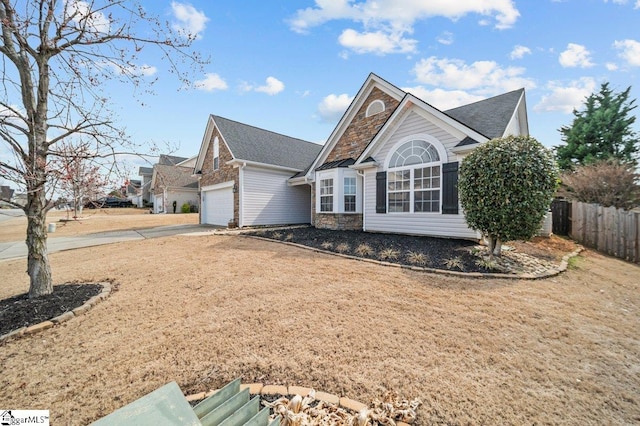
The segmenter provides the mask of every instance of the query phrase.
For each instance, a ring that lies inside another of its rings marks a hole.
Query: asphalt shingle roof
[[[315,169],[317,171],[330,169],[337,168],[345,168],[351,165],[355,164],[355,160],[351,158],[347,158],[325,163]]]
[[[483,100],[470,104],[444,111],[444,113],[491,139],[503,136],[507,126],[513,115],[518,102],[522,95],[525,89],[520,89]]]
[[[255,162],[303,170],[307,168],[316,157],[322,148],[320,145],[269,131],[221,117],[213,115],[213,118],[235,159]]]
[[[175,166],[158,164],[154,166],[156,174],[155,188],[162,187],[175,187],[177,188],[182,187],[197,188],[197,178],[192,177],[192,168],[187,167]]]
[[[176,165],[182,162],[187,160],[189,158],[183,157],[174,156],[162,154],[159,157],[158,164],[163,165]]]

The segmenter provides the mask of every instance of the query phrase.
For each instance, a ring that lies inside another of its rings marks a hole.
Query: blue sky
[[[177,154],[188,156],[197,154],[209,113],[315,142],[323,144],[370,71],[443,110],[525,86],[531,134],[549,147],[562,143],[557,129],[572,122],[572,108],[579,108],[585,98],[607,80],[617,92],[632,86],[632,98],[640,98],[640,0],[457,0],[418,1],[414,0],[216,1],[200,0],[187,3],[155,1],[146,3],[154,12],[199,35],[193,47],[212,57],[197,85],[198,89],[177,91],[177,82],[158,65],[156,95],[148,99],[144,108],[123,98],[122,120],[137,141],[166,141],[180,145]]]
[[[210,113],[314,142],[323,143],[371,71],[443,110],[523,87],[526,92],[531,135],[550,147],[561,143],[559,128],[572,122],[572,108],[579,108],[585,98],[607,80],[617,92],[632,86],[631,98],[640,98],[640,0],[273,0],[209,1],[148,0],[141,2],[151,12],[198,37],[193,47],[212,58],[202,75],[196,76],[195,88],[184,90],[156,56],[142,54],[139,66],[146,66],[150,79],[157,79],[154,96],[143,97],[144,106],[131,97],[132,88],[115,86],[110,91],[119,122],[138,143],[169,143],[179,147],[174,154],[190,157],[197,154]]]

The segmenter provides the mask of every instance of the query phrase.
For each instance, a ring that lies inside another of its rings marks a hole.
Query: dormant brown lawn
[[[116,280],[120,289],[89,312],[59,326],[0,346],[0,407],[50,409],[54,424],[87,424],[175,379],[187,394],[216,388],[238,376],[247,382],[306,386],[367,402],[391,389],[406,398],[422,398],[423,404],[418,411],[418,424],[631,424],[640,422],[640,290],[640,267],[586,251],[566,274],[540,281],[462,279],[379,266],[244,237],[212,236],[181,236],[108,245],[51,254],[54,282]],[[0,299],[27,291],[24,260],[0,262]]]

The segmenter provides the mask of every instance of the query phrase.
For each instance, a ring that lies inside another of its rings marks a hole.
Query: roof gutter
[[[272,169],[280,170],[290,172],[299,172],[303,170],[289,167],[270,164],[251,161],[239,159],[232,159],[224,164],[230,165],[236,167],[253,166]]]

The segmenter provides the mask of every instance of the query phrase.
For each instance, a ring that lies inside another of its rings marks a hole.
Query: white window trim
[[[219,150],[219,140],[218,136],[214,136],[213,147],[213,157],[212,162],[213,170],[215,171],[220,169]],[[217,168],[216,166],[216,158],[218,161]]]
[[[315,181],[316,181],[315,210],[317,214],[343,214],[347,215],[354,214],[362,214],[363,186],[362,180],[355,170],[347,168],[337,168],[316,172]],[[356,211],[352,212],[346,212],[344,208],[344,177],[352,177],[356,179]],[[331,212],[327,211],[321,211],[320,194],[320,182],[325,179],[333,179],[333,208]]]
[[[342,207],[345,213],[355,213],[357,210],[358,201],[357,194],[357,176],[344,175],[342,178],[342,186],[343,190],[342,203]],[[346,189],[346,179],[353,179],[354,186],[355,192],[347,194]],[[347,211],[346,207],[347,203],[346,198],[348,196],[354,196],[354,210]]]
[[[399,168],[395,168],[387,170],[387,183],[389,179],[388,174],[391,172],[409,171],[409,191],[390,191],[387,185],[387,210],[388,214],[416,214],[420,215],[441,214],[442,210],[442,198],[443,194],[442,187],[442,162],[432,162],[430,163],[423,163],[406,167]],[[440,186],[436,188],[422,189],[417,191],[433,191],[435,190],[439,191],[438,210],[434,211],[423,211],[415,212],[415,194],[417,190],[415,188],[415,170],[431,167],[434,167],[439,165],[440,169]],[[394,193],[401,193],[404,192],[409,192],[409,211],[392,212],[389,205],[390,199],[389,194]]]
[[[386,208],[388,214],[397,215],[405,214],[430,215],[440,215],[442,211],[442,199],[443,195],[442,184],[442,165],[447,162],[447,153],[443,145],[439,140],[432,136],[427,134],[417,134],[405,137],[393,145],[389,151],[385,160],[385,171],[387,174],[387,183],[389,172],[396,172],[410,170],[409,180],[410,184],[409,194],[410,192],[409,208],[409,212],[393,212],[389,211],[389,192],[388,183],[386,190],[387,195]],[[414,212],[415,194],[414,183],[415,175],[415,170],[435,166],[440,166],[439,206],[438,211],[426,212]],[[414,140],[423,140],[433,145],[436,149],[441,160],[436,162],[414,164],[409,166],[390,168],[389,165],[394,153],[404,144]],[[392,193],[402,192],[404,191],[395,191]]]
[[[336,200],[335,195],[336,191],[335,178],[327,176],[319,180],[318,193],[319,204],[320,206],[319,213],[333,213],[335,209]],[[323,206],[322,199],[323,197],[328,198],[326,197],[331,197],[331,210],[322,210],[322,204]],[[327,181],[331,181],[331,194],[322,194],[323,185],[322,184]]]
[[[385,159],[384,166],[385,171],[390,169],[389,165],[392,157],[399,147],[408,142],[414,140],[423,140],[432,144],[436,149],[440,158],[440,163],[446,163],[448,156],[443,144],[439,140],[432,136],[427,134],[417,134],[409,136],[403,138],[392,146],[387,155]]]
[[[368,106],[365,115],[365,117],[369,117],[383,112],[386,110],[386,106],[382,100],[377,99],[377,100],[372,101]],[[375,112],[376,113],[371,113],[370,111],[374,105],[378,105],[379,104],[383,105],[381,111]]]

